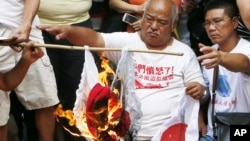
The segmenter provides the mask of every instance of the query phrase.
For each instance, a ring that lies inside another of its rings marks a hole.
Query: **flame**
[[[103,85],[104,86],[109,86],[110,78],[111,76],[112,78],[115,74],[115,73],[112,68],[111,68],[109,64],[109,60],[107,60],[102,54],[100,57],[101,61],[102,60],[101,64],[101,68],[103,68],[103,72],[102,70],[98,75],[99,75],[99,83]]]
[[[84,114],[82,121],[82,125],[80,125],[81,129],[84,129],[84,133],[80,133],[80,134],[72,132],[68,129],[65,126],[64,128],[73,135],[78,136],[82,136],[94,139],[94,140],[117,140],[119,139],[121,134],[123,134],[123,130],[118,133],[114,130],[118,129],[123,128],[116,125],[123,125],[119,122],[123,122],[126,120],[122,119],[121,120],[122,113],[124,116],[124,113],[122,107],[122,103],[119,99],[119,91],[118,89],[114,89],[106,100],[107,105],[94,110],[93,112],[88,113],[88,115]],[[115,73],[109,64],[109,60],[105,59],[102,55],[100,58],[102,62],[101,63],[101,67],[103,70],[98,74],[99,76],[99,83],[103,86],[109,86],[112,81],[111,78],[115,77]],[[76,126],[76,120],[74,117],[73,111],[71,110],[63,110],[62,105],[59,105],[56,110],[55,113],[56,117],[64,118],[68,119],[69,125],[72,126]],[[90,131],[89,125],[87,123],[87,117],[91,122],[91,124],[95,126],[96,134],[93,134],[93,131]],[[105,99],[103,99],[99,101],[105,101]],[[131,121],[128,118],[129,122]],[[108,135],[108,139],[107,138],[105,139]]]
[[[76,119],[74,117],[73,111],[71,110],[63,110],[63,108],[62,104],[59,104],[54,112],[54,114],[55,114],[57,118],[56,119],[58,123],[60,119],[58,119],[60,118],[58,117],[67,119],[70,126],[76,126]],[[71,130],[65,127],[63,127],[64,129],[73,135],[78,137],[82,136],[94,139],[96,137],[93,137],[87,128],[86,119],[85,117],[83,120],[82,118],[82,127],[84,130],[84,132],[79,134],[80,133],[76,133],[69,131]]]
[[[69,124],[70,126],[74,126],[76,124],[76,120],[74,118],[72,110],[65,110],[64,112],[62,104],[59,104],[54,113],[56,115],[59,117],[63,117],[69,120]],[[59,120],[58,118],[57,120]]]

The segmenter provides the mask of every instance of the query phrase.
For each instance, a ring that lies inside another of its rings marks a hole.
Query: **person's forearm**
[[[1,74],[1,78],[0,89],[7,91],[10,91],[17,87],[22,81],[26,74],[30,66],[30,63],[27,62],[21,59],[13,69],[8,72],[7,72],[3,74]]]
[[[246,3],[249,3],[250,0],[237,0],[237,5],[239,9],[241,17],[244,23],[248,30],[249,29],[250,31],[250,18],[249,14],[250,10],[250,5]]]
[[[102,36],[97,32],[92,29],[84,27],[72,26],[68,26],[69,29],[70,27],[70,32],[68,36],[66,37],[69,41],[75,45],[80,46],[86,45],[90,46],[99,47],[104,47],[104,42]]]
[[[32,23],[36,14],[37,14],[38,8],[39,8],[40,0],[25,0],[24,10],[23,17],[23,24],[30,26],[31,26]]]
[[[137,5],[133,5],[121,0],[110,0],[109,3],[110,8],[111,8],[117,11],[117,12],[124,13],[137,13],[138,9],[137,11],[138,6]]]
[[[231,53],[221,52],[222,57],[221,60],[220,65],[224,66],[226,68],[231,71],[236,72],[240,72],[249,73],[250,71],[250,62],[248,57],[242,54],[238,53]]]

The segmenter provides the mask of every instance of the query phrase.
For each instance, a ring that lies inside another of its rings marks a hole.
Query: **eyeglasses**
[[[216,18],[211,21],[205,21],[203,24],[204,28],[209,28],[211,24],[212,25],[215,27],[222,25],[225,21],[231,20],[231,18]]]

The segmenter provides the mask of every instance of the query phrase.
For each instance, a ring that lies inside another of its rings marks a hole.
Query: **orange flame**
[[[69,124],[70,126],[74,126],[76,124],[76,120],[74,118],[72,110],[65,110],[65,111],[61,108],[63,108],[62,104],[59,104],[54,113],[56,115],[59,117],[63,117],[69,120]]]
[[[73,111],[71,110],[63,110],[63,108],[62,104],[59,104],[54,113],[57,117],[57,122],[59,122],[59,117],[61,118],[65,118],[67,119],[70,126],[75,126],[76,124],[76,119],[74,117]],[[96,137],[93,137],[87,128],[86,119],[85,117],[83,120],[82,118],[83,123],[82,121],[82,126],[84,130],[85,128],[84,133],[78,134],[80,133],[75,133],[70,131],[68,128],[64,127],[63,128],[70,133],[75,136],[79,136],[78,137],[82,136],[90,138],[94,138],[93,139]]]
[[[102,131],[106,131],[106,133],[110,135],[113,139],[117,140],[119,137],[117,134],[111,127],[114,127],[119,124],[120,118],[121,116],[122,104],[118,98],[119,93],[118,89],[113,89],[114,94],[108,100],[108,106],[106,107],[102,107],[94,112],[94,113],[90,115],[94,115],[96,116],[90,116],[87,118],[91,118],[91,122],[92,121],[99,126],[97,130],[101,133]],[[109,77],[114,77],[115,73],[111,67],[109,65],[109,60],[105,59],[102,55],[100,58],[102,60],[101,67],[103,70],[98,74],[99,78],[99,83],[103,86],[109,86],[110,82]],[[76,125],[76,121],[74,117],[73,112],[72,110],[65,110],[65,112],[62,108],[62,105],[59,105],[55,111],[55,115],[58,117],[62,117],[68,119],[69,123],[69,125],[74,126]],[[66,129],[65,130],[69,131],[72,135],[79,136],[83,136],[94,139],[95,140],[101,140],[100,137],[95,136],[89,131],[86,120],[86,116],[85,114],[82,120],[82,124],[83,128],[81,129],[84,129],[84,133],[79,134],[71,132],[70,130],[64,127]],[[99,115],[101,113],[107,113],[107,122],[103,122],[102,123],[103,119],[98,119],[96,115]],[[104,123],[106,124],[102,125],[100,125]]]
[[[109,78],[110,76],[114,76],[115,74],[115,73],[112,68],[111,68],[109,64],[109,60],[108,60],[102,56],[100,56],[101,61],[102,59],[101,68],[103,68],[103,72],[102,70],[99,74],[99,83],[103,85],[104,86],[109,86],[109,81],[110,83]]]

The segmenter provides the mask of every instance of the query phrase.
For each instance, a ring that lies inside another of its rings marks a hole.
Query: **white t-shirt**
[[[194,53],[189,46],[174,39],[173,44],[161,51],[172,52],[181,52],[185,54],[182,56],[178,56],[162,54],[134,53],[135,71],[135,77],[136,93],[140,100],[141,104],[141,108],[143,115],[141,121],[141,128],[138,133],[137,140],[150,140],[154,136],[156,132],[166,119],[170,117],[170,112],[172,108],[176,105],[176,100],[179,95],[184,93],[185,85],[189,82],[198,82],[205,85],[197,59]],[[141,49],[147,50],[145,43],[141,40],[138,33],[126,33],[119,32],[115,33],[107,34],[102,34],[105,42],[105,47],[121,48],[127,46],[132,49]],[[117,64],[120,57],[120,52],[112,52],[108,51],[110,52],[105,52],[106,57],[112,61]]]
[[[1,24],[10,28],[10,29],[14,30],[20,25],[23,20],[24,2],[24,0],[0,0],[0,6],[1,4],[0,13],[0,27],[1,25]],[[35,28],[35,26],[40,24],[40,20],[39,22],[38,16],[36,16],[33,21],[31,33],[30,31],[30,37],[32,41],[33,37],[36,39],[42,39],[42,35],[41,31]]]
[[[250,112],[250,76],[240,72],[232,72],[221,66],[219,66],[218,87],[216,91],[215,106],[215,112]],[[250,58],[250,43],[246,40],[241,38],[237,45],[230,53],[240,53],[244,54]],[[207,78],[209,82],[209,88],[211,91],[211,97],[212,95],[213,73],[213,69],[205,69],[204,67],[204,74]],[[210,102],[209,106],[208,115],[208,135],[213,136],[212,124],[211,117],[212,109],[212,105]],[[218,45],[214,45],[215,48],[218,48]]]

